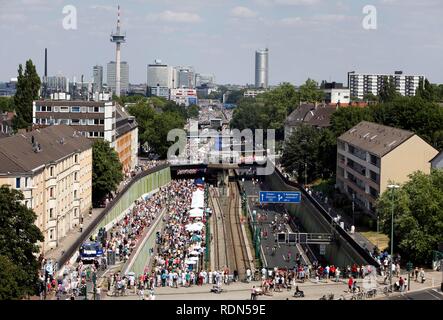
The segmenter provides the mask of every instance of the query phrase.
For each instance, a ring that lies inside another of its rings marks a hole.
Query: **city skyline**
[[[361,24],[365,16],[361,9],[368,3],[364,1],[286,0],[260,0],[211,2],[192,0],[185,3],[169,0],[159,3],[148,0],[119,1],[122,12],[122,21],[129,43],[122,48],[122,59],[132,65],[130,83],[146,83],[146,66],[156,59],[161,59],[171,65],[193,65],[197,73],[214,73],[218,83],[254,84],[254,51],[267,47],[272,53],[269,60],[269,85],[275,85],[285,81],[298,85],[309,77],[318,81],[325,80],[346,83],[347,71],[378,73],[387,73],[398,70],[413,74],[424,74],[431,82],[443,83],[443,69],[439,64],[439,58],[443,52],[443,42],[438,36],[438,30],[443,24],[439,18],[443,11],[441,4],[434,0],[419,1],[377,0],[372,3],[377,9],[377,30],[365,30]],[[48,75],[62,74],[70,79],[84,75],[87,80],[92,80],[92,65],[103,65],[115,59],[115,45],[109,42],[109,34],[114,29],[118,2],[97,0],[91,2],[77,1],[77,30],[64,30],[62,22],[66,15],[61,12],[66,4],[60,0],[21,0],[14,3],[1,2],[0,27],[8,44],[0,50],[0,81],[6,81],[17,76],[18,64],[32,58],[41,77],[44,73],[44,49],[48,47]]]

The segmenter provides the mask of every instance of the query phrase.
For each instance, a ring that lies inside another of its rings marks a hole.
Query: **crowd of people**
[[[137,204],[132,211],[143,213],[142,215],[148,214],[148,223],[145,216],[141,220],[149,225],[150,215],[165,207],[166,211],[164,218],[165,226],[161,233],[157,233],[156,246],[151,269],[147,268],[142,275],[123,275],[118,273],[109,276],[107,280],[108,291],[112,289],[116,295],[124,295],[129,290],[134,289],[142,299],[155,299],[154,291],[156,287],[189,287],[195,285],[202,285],[212,281],[213,275],[198,268],[205,251],[205,230],[204,226],[205,220],[204,216],[199,218],[191,218],[189,214],[191,207],[192,195],[197,189],[192,180],[174,180],[153,197],[149,203]],[[125,249],[129,249],[134,246],[130,240],[138,239],[137,224],[130,223],[129,233],[119,231],[118,235],[132,235],[132,237],[120,239],[119,243],[124,245],[119,252],[125,253]],[[124,219],[123,226],[128,226]],[[188,228],[191,224],[195,228]],[[218,280],[221,276],[215,276]]]

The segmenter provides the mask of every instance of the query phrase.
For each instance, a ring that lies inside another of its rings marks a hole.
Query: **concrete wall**
[[[292,204],[286,205],[288,212],[293,216],[298,218],[304,230],[309,233],[331,233],[333,229],[330,224],[302,192],[302,199],[301,204]],[[335,231],[336,239],[335,243],[326,246],[325,257],[330,263],[342,267],[352,263],[362,264],[368,264],[368,262],[342,237]],[[293,191],[297,191],[298,189],[285,183],[279,175],[275,171],[273,174],[265,177],[266,182],[271,186],[272,190]],[[310,247],[315,249],[314,252],[318,253],[317,249],[318,245],[313,245]]]
[[[170,168],[168,167],[161,170],[157,171],[145,176],[138,180],[134,182],[124,194],[114,203],[112,207],[99,223],[95,227],[94,233],[98,233],[99,228],[103,227],[108,226],[119,217],[122,213],[133,205],[134,201],[141,197],[143,195],[148,194],[153,191],[165,185],[171,181],[171,175]]]

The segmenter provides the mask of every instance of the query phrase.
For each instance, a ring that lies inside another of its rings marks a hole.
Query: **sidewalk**
[[[57,247],[49,250],[43,254],[46,259],[51,259],[57,261],[63,256],[64,252],[70,248],[83,234],[83,233],[93,221],[105,208],[97,208],[93,209],[91,217],[87,213],[84,217],[83,224],[83,232],[80,232],[79,226],[76,227],[68,232],[66,236],[60,240]],[[63,266],[59,266],[60,269]]]
[[[154,289],[156,300],[245,300],[250,299],[251,290],[252,286],[260,287],[261,281],[254,281],[249,283],[239,282],[228,285],[222,285],[223,291],[221,294],[209,293],[213,285],[208,284],[201,286],[194,286],[187,288],[181,287],[177,288],[161,287]],[[268,295],[259,296],[257,300],[317,300],[325,295],[334,294],[334,301],[342,298],[349,299],[353,296],[348,291],[347,280],[343,280],[337,283],[332,281],[315,283],[311,281],[307,281],[304,283],[297,283],[300,290],[304,291],[305,298],[293,298],[295,287],[293,286],[291,290],[284,289],[280,292],[272,292]],[[405,291],[410,293],[432,288],[438,286],[441,280],[441,272],[428,272],[427,279],[424,284],[411,281],[411,291]],[[403,293],[395,292],[385,296],[382,291],[383,285],[381,284],[382,278],[378,277],[379,283],[377,296],[373,299],[383,299],[399,296]],[[107,296],[103,299],[134,300],[141,299],[131,291],[127,296],[119,297]],[[358,284],[362,287],[362,279],[357,279]]]

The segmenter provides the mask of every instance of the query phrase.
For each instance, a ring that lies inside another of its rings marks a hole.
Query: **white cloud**
[[[151,14],[147,16],[148,20],[153,21],[175,22],[184,23],[196,23],[201,21],[201,17],[197,14],[196,13],[182,12],[176,12],[168,10],[165,11],[157,14]]]
[[[94,10],[100,10],[110,12],[116,12],[118,11],[117,7],[105,5],[93,5],[89,7]]]
[[[257,12],[254,11],[246,7],[241,6],[237,6],[231,10],[231,16],[238,18],[253,18],[257,16]]]
[[[5,25],[6,24],[10,24],[21,23],[25,22],[27,18],[24,14],[18,13],[11,13],[7,14],[0,14],[0,18],[1,24]]]
[[[315,5],[321,2],[323,0],[255,0],[258,4],[267,6],[276,5],[285,5],[304,6],[308,6]]]
[[[288,17],[286,18],[282,18],[280,21],[281,24],[287,26],[299,25],[303,23],[303,21],[301,17]]]

